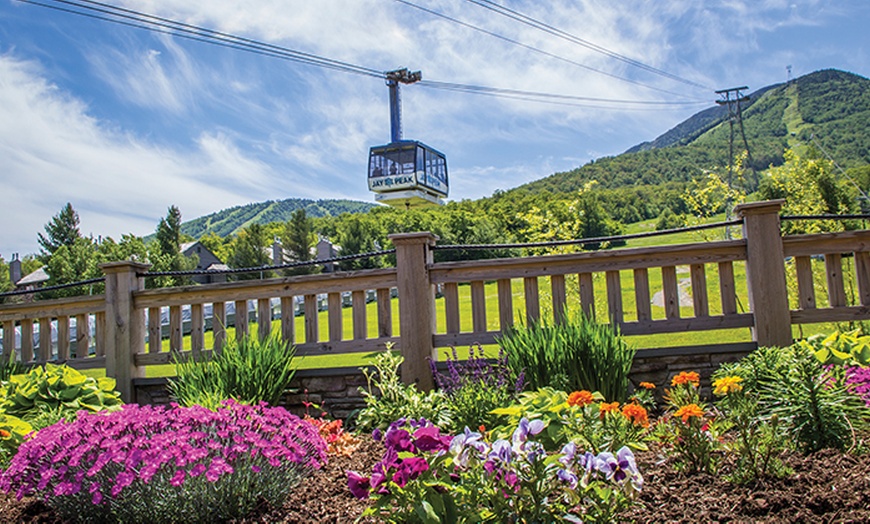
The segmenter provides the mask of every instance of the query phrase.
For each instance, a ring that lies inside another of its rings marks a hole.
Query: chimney
[[[283,249],[279,239],[276,237],[273,242],[272,247],[272,263],[276,266],[285,264],[284,263]]]
[[[17,284],[17,282],[21,280],[22,276],[21,271],[21,262],[18,257],[17,253],[12,253],[12,259],[9,264],[10,278],[13,285]]]

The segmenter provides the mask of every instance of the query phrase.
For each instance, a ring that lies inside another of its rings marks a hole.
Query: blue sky
[[[551,0],[547,2],[500,0],[502,4],[608,50],[679,77],[678,82],[555,37],[464,0],[417,0],[413,3],[562,58],[555,59],[439,18],[394,0],[259,0],[255,2],[168,0],[108,0],[120,6],[383,71],[404,67],[422,71],[427,80],[588,97],[670,104],[617,104],[600,102],[566,106],[459,93],[417,85],[403,89],[404,134],[447,153],[452,199],[477,198],[608,156],[655,137],[717,100],[712,90],[745,85],[752,90],[787,80],[788,64],[796,76],[832,67],[870,77],[870,2],[863,0],[657,0]],[[234,205],[293,197],[373,200],[364,181],[368,146],[389,142],[387,91],[382,80],[294,63],[104,22],[11,0],[0,2],[0,257],[37,252],[36,236],[67,201],[80,213],[83,233],[118,238],[123,234],[149,235],[170,205],[177,205],[187,220]]]

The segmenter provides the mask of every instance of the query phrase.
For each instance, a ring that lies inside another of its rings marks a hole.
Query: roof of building
[[[30,285],[34,285],[46,282],[51,278],[45,270],[45,266],[43,266],[31,273],[21,278],[16,284],[17,287],[24,287]]]

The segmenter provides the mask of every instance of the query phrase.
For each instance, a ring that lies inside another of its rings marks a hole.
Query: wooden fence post
[[[133,379],[144,377],[144,369],[135,366],[135,354],[145,352],[145,310],[137,311],[134,307],[133,292],[144,289],[144,278],[136,276],[138,272],[146,271],[151,265],[128,261],[101,264],[100,269],[105,273],[106,285],[105,297],[106,303],[106,375],[116,379],[116,387],[125,403],[134,402]]]
[[[742,204],[735,207],[736,216],[743,219],[743,234],[747,244],[747,255],[746,268],[750,308],[754,316],[753,339],[761,346],[774,346],[785,347],[792,343],[791,321],[785,272],[783,247],[779,216],[784,200],[783,199]]]
[[[435,329],[435,298],[434,287],[430,282],[428,267],[432,262],[432,252],[430,247],[435,245],[438,237],[429,232],[417,233],[393,234],[388,237],[396,247],[397,284],[399,297],[400,343],[401,355],[405,358],[401,367],[401,380],[407,384],[416,384],[423,392],[434,389],[434,382],[428,360],[437,358],[433,344],[433,336]]]

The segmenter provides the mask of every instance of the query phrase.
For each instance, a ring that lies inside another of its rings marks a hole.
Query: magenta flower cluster
[[[370,493],[388,494],[388,482],[391,481],[401,488],[405,487],[409,481],[416,479],[430,468],[427,459],[417,456],[408,456],[409,454],[428,453],[445,453],[449,448],[452,437],[440,434],[440,429],[424,418],[418,420],[401,418],[391,424],[385,432],[375,431],[372,436],[377,440],[382,440],[386,449],[382,460],[373,467],[371,477],[366,477],[354,471],[347,471],[349,489],[354,496],[360,499],[366,499]],[[405,457],[400,459],[400,454]]]
[[[214,484],[237,473],[266,475],[290,469],[303,473],[320,467],[326,462],[326,445],[314,427],[281,408],[272,408],[264,405],[250,406],[226,400],[216,412],[200,407],[158,407],[127,405],[118,412],[92,414],[81,412],[77,420],[71,423],[63,422],[44,428],[23,444],[5,472],[0,473],[0,490],[15,492],[18,497],[34,494],[43,495],[51,505],[53,499],[75,496],[79,500],[85,492],[94,505],[106,504],[107,500],[125,496],[126,491],[162,482],[182,491],[192,478]]]
[[[854,366],[847,366],[845,372],[845,381],[857,395],[861,396],[865,401],[866,405],[870,407],[870,367]]]

